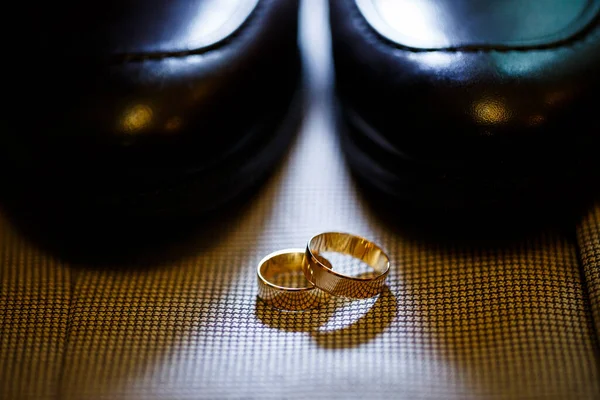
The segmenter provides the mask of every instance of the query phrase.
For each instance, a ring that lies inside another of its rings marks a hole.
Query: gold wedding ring
[[[344,233],[331,232],[317,235],[309,240],[306,250],[306,262],[304,266],[304,272],[306,279],[323,291],[333,295],[359,299],[373,297],[382,292],[390,267],[390,259],[381,248],[367,239],[353,235]],[[364,262],[374,269],[374,275],[367,277],[357,277],[347,276],[337,272],[323,262],[324,258],[320,255],[324,252],[335,252],[349,255]]]
[[[315,308],[325,301],[329,299],[329,295],[316,287],[305,279],[302,275],[306,261],[304,249],[289,249],[271,253],[260,261],[257,268],[258,282],[258,296],[268,304],[276,308],[284,310],[293,311],[305,310]],[[303,282],[303,287],[291,287],[283,286],[273,283],[275,280],[278,284],[281,278],[294,273],[299,274]],[[326,269],[331,267],[328,261],[322,258],[319,258],[321,264]]]

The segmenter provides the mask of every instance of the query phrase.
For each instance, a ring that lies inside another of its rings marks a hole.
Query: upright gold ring
[[[306,262],[304,266],[304,273],[307,280],[324,291],[333,295],[359,299],[372,297],[382,292],[390,267],[390,259],[381,248],[367,239],[346,233],[329,232],[314,236],[309,240],[306,251]],[[347,276],[335,271],[323,263],[321,253],[328,251],[350,255],[364,262],[373,268],[374,273],[367,277],[357,277]]]
[[[258,296],[264,301],[271,306],[279,309],[291,311],[296,311],[312,309],[318,307],[325,301],[329,299],[329,295],[316,287],[302,277],[303,270],[306,263],[305,252],[303,249],[287,249],[270,254],[264,258],[259,262],[257,270],[258,284]],[[272,282],[280,275],[298,273],[306,284],[300,287],[288,287],[278,285]],[[325,268],[332,268],[328,261],[321,258],[320,260]]]

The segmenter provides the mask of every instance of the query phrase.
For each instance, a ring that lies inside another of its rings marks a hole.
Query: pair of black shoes
[[[64,3],[48,2],[22,5],[28,39],[17,32],[8,47],[7,99],[11,102],[0,136],[9,192],[23,199],[38,199],[49,210],[115,210],[140,214],[201,214],[216,208],[261,182],[291,142],[300,105],[301,60],[297,44],[298,0],[241,0],[151,1],[129,0],[125,1]],[[464,208],[545,202],[575,196],[577,191],[597,185],[600,127],[598,112],[600,85],[600,0],[493,0],[487,1],[457,0],[330,0],[330,15],[343,143],[348,162],[359,179],[370,188],[400,201],[427,207]]]

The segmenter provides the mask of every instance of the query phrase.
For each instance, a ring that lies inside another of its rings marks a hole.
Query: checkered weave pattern
[[[235,226],[225,227],[220,240],[208,247],[203,236],[190,240],[196,254],[141,268],[88,269],[84,266],[64,265],[31,245],[3,222],[0,321],[0,397],[8,399],[51,398],[83,399],[280,398],[363,398],[492,398],[593,399],[599,395],[598,344],[594,323],[598,315],[598,263],[592,259],[598,251],[598,207],[579,229],[581,265],[575,244],[557,232],[548,232],[502,247],[461,247],[391,234],[376,221],[346,222],[347,226],[362,231],[384,244],[395,261],[388,288],[378,299],[359,301],[334,300],[321,309],[291,314],[271,309],[256,299],[255,264],[265,252],[303,240],[304,235],[287,228],[287,216],[294,215],[280,196],[295,186],[279,191],[280,181],[265,191],[281,200],[284,208],[263,207],[261,199]],[[258,230],[262,220],[275,217],[279,224]],[[328,220],[326,225],[342,223],[340,216]]]
[[[584,277],[586,282],[596,328],[596,332],[600,334],[600,204],[597,204],[584,219],[578,229],[578,241]]]
[[[65,261],[19,232],[6,218],[0,218],[0,399],[300,399],[313,398],[352,399],[377,398],[424,399],[600,399],[600,354],[598,338],[600,315],[600,204],[596,206],[573,233],[551,227],[515,241],[482,244],[420,238],[399,231],[371,212],[353,182],[342,159],[334,131],[327,91],[311,80],[314,94],[298,140],[283,166],[242,212],[224,220],[221,225],[193,233],[176,245],[150,248],[142,258],[127,263],[95,266]],[[278,311],[257,300],[256,265],[266,254],[280,249],[303,247],[310,236],[322,231],[346,231],[372,239],[386,250],[393,262],[386,289],[378,298],[356,301],[333,299],[320,309],[294,313]],[[311,66],[322,65],[325,49],[314,52]],[[310,31],[304,40],[314,44],[317,31]],[[326,73],[321,70],[312,79],[326,81]]]

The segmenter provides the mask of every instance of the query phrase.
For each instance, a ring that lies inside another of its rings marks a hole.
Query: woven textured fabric
[[[5,218],[0,220],[0,399],[281,399],[330,398],[469,399],[600,399],[600,353],[598,345],[600,204],[578,227],[578,241],[562,230],[554,227],[518,240],[482,244],[418,237],[399,231],[371,212],[344,165],[332,120],[326,46],[318,46],[325,31],[324,2],[306,1],[304,42],[311,44],[309,62],[313,95],[300,135],[288,159],[245,209],[217,226],[188,236],[178,244],[152,248],[135,262],[94,267],[61,261],[16,230]],[[303,247],[310,236],[327,230],[346,231],[370,238],[387,250],[393,264],[385,291],[375,299],[355,301],[332,300],[322,309],[296,313],[276,311],[257,300],[256,265],[267,253],[285,248]]]
[[[597,204],[584,219],[578,229],[578,241],[581,253],[581,259],[583,271],[589,294],[590,302],[593,312],[593,317],[596,325],[596,332],[600,334],[600,204]]]
[[[30,247],[8,227],[3,219],[0,224],[0,398],[6,399],[19,398],[54,398],[61,375],[68,325],[69,306],[71,291],[71,272],[67,267],[50,257],[43,255]]]

